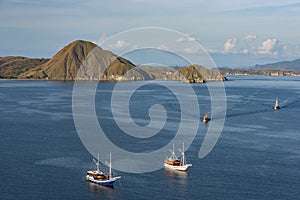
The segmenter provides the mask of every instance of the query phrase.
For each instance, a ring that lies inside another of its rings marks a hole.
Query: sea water
[[[197,155],[210,123],[203,124],[200,116],[189,115],[188,111],[184,111],[186,115],[192,118],[199,118],[199,128],[192,144],[186,151],[187,162],[194,164],[186,173],[171,172],[162,168],[149,173],[128,173],[114,170],[115,175],[122,177],[112,189],[86,182],[85,177],[86,171],[93,168],[92,156],[85,148],[79,137],[74,123],[72,109],[72,98],[73,82],[0,80],[0,164],[1,174],[0,189],[1,199],[231,199],[299,199],[300,191],[300,77],[262,77],[250,76],[248,77],[228,77],[229,81],[224,82],[226,97],[226,114],[225,123],[220,137],[212,151],[201,160]],[[147,126],[150,120],[148,112],[151,105],[158,104],[162,105],[168,114],[165,129],[150,139],[129,137],[117,126],[111,111],[111,93],[114,89],[115,83],[98,83],[95,99],[95,108],[99,122],[105,132],[109,132],[108,137],[125,150],[135,152],[150,152],[167,145],[177,131],[181,116],[180,103],[174,94],[161,82],[155,83],[151,82],[136,90],[131,97],[130,114],[135,123],[140,126]],[[190,84],[198,98],[200,114],[211,113],[210,93],[206,84]],[[281,108],[277,111],[272,110],[277,96]],[[182,82],[171,82],[175,86],[181,86]],[[118,84],[136,84],[138,82],[124,82]],[[168,153],[162,156],[162,161]]]

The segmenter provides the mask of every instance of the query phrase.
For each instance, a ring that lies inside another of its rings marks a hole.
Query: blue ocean
[[[114,174],[122,177],[112,188],[100,186],[85,181],[86,171],[93,168],[93,157],[85,147],[81,140],[75,127],[72,109],[73,82],[6,80],[0,80],[0,160],[1,166],[0,199],[131,199],[239,199],[300,199],[300,77],[233,76],[228,78],[224,85],[226,96],[225,123],[217,143],[208,155],[200,159],[198,153],[208,128],[213,119],[207,124],[203,124],[200,116],[190,115],[193,118],[199,118],[199,127],[192,143],[186,150],[187,161],[193,164],[186,173],[168,171],[162,168],[148,173],[130,173],[114,169]],[[139,126],[146,126],[149,122],[148,110],[151,105],[158,104],[164,107],[167,113],[166,129],[150,139],[129,137],[123,134],[114,120],[110,104],[115,83],[100,82],[96,90],[95,107],[99,122],[105,132],[109,132],[109,139],[121,148],[134,152],[149,152],[168,144],[177,131],[181,113],[180,104],[172,92],[163,86],[164,82],[146,84],[133,93],[129,109],[132,118]],[[206,84],[191,84],[199,103],[200,114],[207,113],[211,115],[210,93]],[[280,109],[276,111],[272,107],[278,97]],[[126,89],[126,84],[138,84],[138,82],[121,82]],[[175,87],[184,84],[180,82],[171,82]],[[167,150],[165,155],[161,155],[162,161],[169,153]],[[184,113],[189,116],[189,110]],[[124,93],[131,92],[124,89]]]

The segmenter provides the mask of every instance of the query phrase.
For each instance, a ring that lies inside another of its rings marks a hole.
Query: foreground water
[[[122,179],[112,189],[85,182],[85,174],[92,166],[92,157],[84,147],[75,129],[72,112],[72,83],[40,81],[0,81],[0,150],[1,170],[0,193],[2,199],[168,199],[299,199],[300,193],[300,94],[300,78],[283,77],[279,78],[261,77],[229,77],[229,81],[225,83],[227,102],[227,115],[225,125],[220,138],[212,152],[202,159],[198,158],[199,148],[208,126],[201,123],[196,138],[187,151],[188,161],[193,163],[187,174],[170,172],[162,169],[149,173],[134,174],[115,171],[115,175],[121,175]],[[178,103],[166,89],[152,84],[137,91],[132,99],[132,117],[141,125],[146,125],[148,120],[147,106],[156,103],[161,103],[169,111],[173,113],[169,122],[168,132],[176,132],[177,124],[180,117]],[[111,116],[109,104],[109,92],[113,87],[114,83],[101,83],[97,90],[96,103],[97,112],[104,128],[111,131],[110,137],[118,142],[120,135]],[[160,137],[149,142],[145,139],[119,142],[122,148],[134,151],[148,151],[167,144],[171,137],[164,137],[162,133]],[[205,85],[192,85],[198,97],[200,110],[204,112],[209,112],[210,108],[209,94]],[[275,112],[272,108],[276,97],[279,97],[281,109]],[[175,86],[183,83],[174,82]]]

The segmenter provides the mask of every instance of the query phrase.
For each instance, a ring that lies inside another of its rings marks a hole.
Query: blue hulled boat
[[[92,171],[87,171],[86,180],[90,182],[95,183],[100,185],[113,187],[114,182],[121,178],[120,176],[114,177],[113,178],[112,172],[111,155],[110,153],[110,162],[106,164],[108,164],[109,173],[107,174],[106,174],[98,167],[100,166],[99,159],[99,155],[98,153],[98,158],[97,160],[93,159],[94,163],[95,161],[96,169]]]

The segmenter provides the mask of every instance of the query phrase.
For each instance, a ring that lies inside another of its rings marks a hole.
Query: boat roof
[[[104,172],[95,170],[93,171],[87,171],[87,173],[100,174],[104,174]]]

